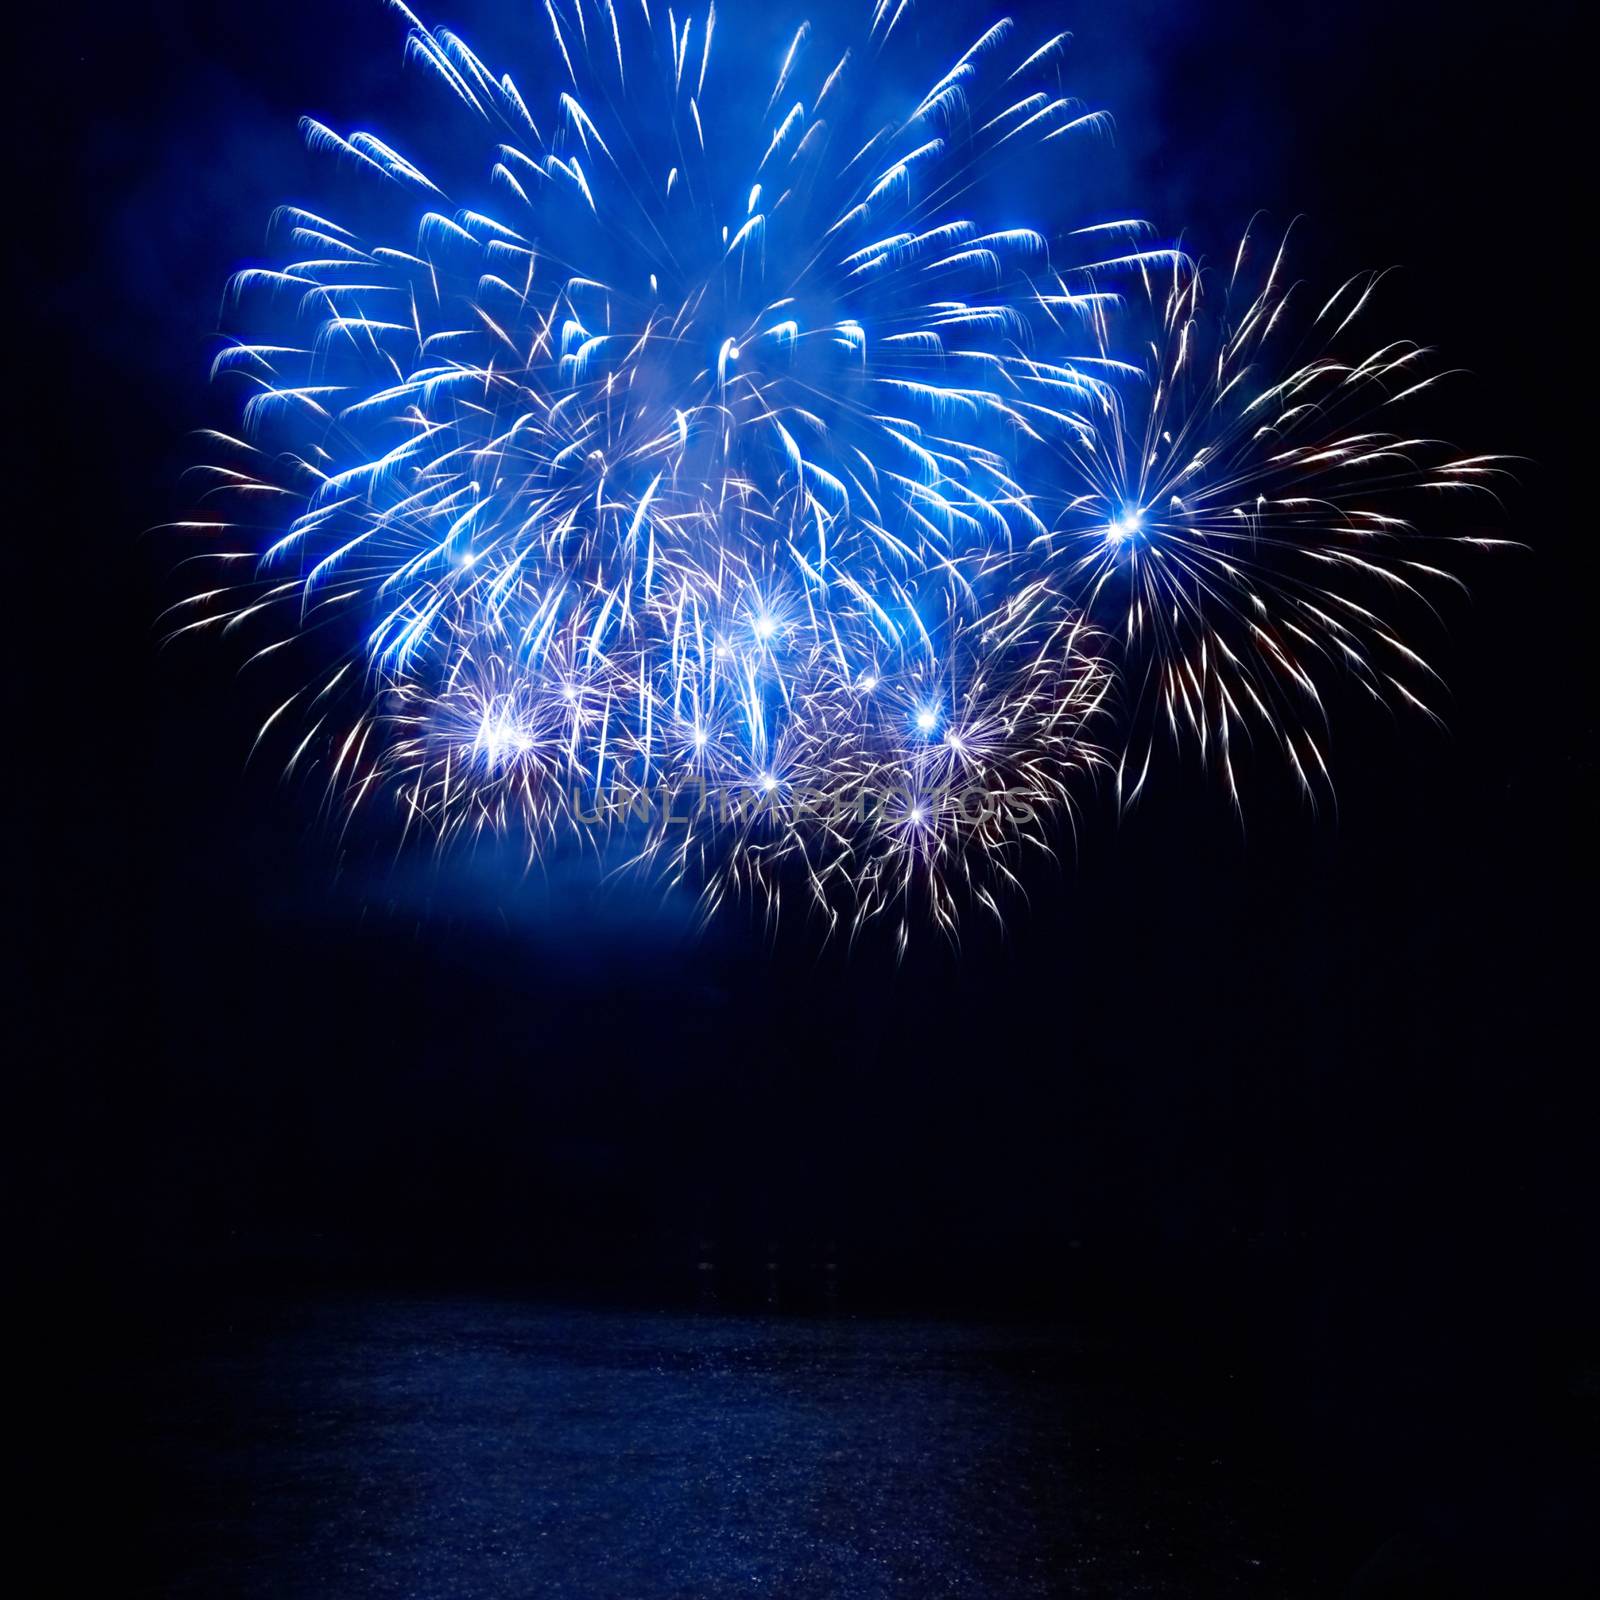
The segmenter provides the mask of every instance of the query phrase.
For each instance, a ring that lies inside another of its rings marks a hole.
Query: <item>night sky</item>
[[[257,709],[224,648],[159,651],[155,614],[173,598],[172,545],[146,530],[181,513],[189,428],[219,419],[205,379],[225,275],[259,253],[272,206],[321,192],[294,128],[301,112],[382,131],[420,102],[396,21],[371,0],[245,7],[160,4],[51,15],[21,159],[40,190],[13,236],[12,399],[23,407],[13,539],[39,570],[13,590],[27,642],[12,656],[14,782],[31,814],[9,832],[28,892],[12,922],[21,944],[24,1203],[12,1243],[37,1283],[38,1330],[63,1359],[50,1433],[69,1458],[104,1431],[198,1297],[333,1284],[543,1295],[632,1306],[690,1304],[708,1250],[728,1304],[759,1304],[768,1256],[792,1262],[796,1307],[1086,1323],[1204,1401],[1238,1408],[1292,1478],[1338,1573],[1395,1527],[1424,1522],[1473,1555],[1558,1545],[1593,1404],[1591,878],[1579,840],[1593,759],[1589,605],[1587,184],[1579,179],[1576,8],[1386,4],[1034,5],[1030,21],[1075,29],[1068,81],[1118,120],[1084,202],[1143,214],[1207,255],[1223,255],[1258,210],[1275,230],[1300,215],[1296,266],[1323,282],[1391,263],[1373,332],[1417,337],[1463,369],[1433,407],[1440,437],[1525,458],[1496,531],[1533,547],[1470,562],[1471,599],[1444,593],[1426,651],[1450,683],[1446,732],[1348,700],[1334,721],[1338,805],[1314,812],[1264,770],[1238,821],[1213,774],[1174,763],[1126,818],[1096,794],[1002,937],[972,922],[957,953],[929,933],[898,966],[889,941],[818,951],[815,929],[736,913],[697,935],[682,903],[569,869],[531,880],[489,849],[442,872],[326,826],[312,792],[280,786],[273,764],[245,765]],[[506,8],[464,0],[426,13],[477,40]]]

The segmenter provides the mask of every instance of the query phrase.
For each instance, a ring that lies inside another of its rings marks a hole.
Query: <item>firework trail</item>
[[[1059,87],[1067,36],[1024,40],[1003,20],[903,95],[906,3],[881,0],[843,42],[795,28],[767,86],[751,83],[735,18],[632,0],[545,0],[548,55],[525,88],[402,6],[409,60],[425,69],[483,153],[482,171],[444,182],[374,135],[303,122],[307,142],[345,168],[385,230],[374,238],[301,207],[274,217],[274,264],[240,272],[228,289],[218,377],[245,386],[242,429],[210,437],[205,518],[186,524],[223,577],[183,604],[176,630],[236,633],[296,674],[261,734],[289,738],[288,771],[314,771],[352,807],[388,804],[435,837],[517,828],[534,849],[627,826],[639,859],[721,898],[797,884],[831,923],[904,915],[915,898],[953,930],[961,894],[986,907],[1069,802],[1074,775],[1106,765],[1129,800],[1146,780],[1158,725],[1218,756],[1233,784],[1232,739],[1253,723],[1269,728],[1308,787],[1324,771],[1317,673],[1336,665],[1372,693],[1425,705],[1423,661],[1349,591],[1349,579],[1411,589],[1436,569],[1408,554],[1409,523],[1352,497],[1481,483],[1495,466],[1368,426],[1367,416],[1424,387],[1414,346],[1271,366],[1291,319],[1279,262],[1242,314],[1206,320],[1196,265],[1121,218],[1038,232],[1007,221],[1008,184],[1048,195],[1064,151],[1104,136],[1107,119]],[[1337,342],[1371,290],[1358,282],[1334,295],[1313,323]]]

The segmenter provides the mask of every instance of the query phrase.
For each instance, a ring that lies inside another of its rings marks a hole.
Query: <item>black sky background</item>
[[[264,9],[165,4],[41,17],[59,65],[33,88],[26,162],[44,191],[12,254],[27,283],[14,303],[12,389],[27,443],[8,476],[34,510],[11,526],[41,568],[12,604],[38,637],[13,657],[13,784],[31,814],[10,835],[29,894],[12,922],[37,1035],[21,1052],[24,1203],[17,1235],[52,1333],[107,1350],[148,1335],[149,1312],[217,1281],[471,1283],[659,1302],[686,1295],[707,1239],[735,1299],[774,1243],[795,1264],[835,1258],[850,1306],[1082,1317],[1263,1413],[1303,1472],[1325,1474],[1351,1526],[1421,1498],[1461,1526],[1559,1515],[1593,1395],[1591,886],[1581,841],[1593,755],[1588,626],[1591,420],[1576,9],[1531,4],[1492,12],[1406,0],[1302,11],[1258,2],[1067,7],[1072,85],[1119,116],[1105,193],[1217,255],[1260,208],[1275,228],[1304,213],[1297,264],[1322,280],[1393,262],[1378,325],[1435,344],[1472,375],[1442,392],[1440,435],[1524,458],[1502,528],[1534,549],[1470,563],[1471,601],[1444,596],[1430,654],[1451,684],[1447,733],[1345,704],[1333,747],[1340,805],[1316,814],[1265,780],[1239,823],[1209,777],[1172,767],[1128,819],[1088,796],[1080,838],[998,938],[975,926],[959,959],[930,938],[898,969],[888,949],[821,952],[799,920],[773,937],[737,916],[696,940],[676,907],[571,882],[519,886],[489,859],[441,881],[340,845],[269,767],[245,769],[248,697],[219,653],[158,653],[153,616],[171,596],[169,550],[139,531],[177,514],[223,278],[258,249],[270,207],[311,184],[293,126],[305,110],[362,125],[405,100],[394,21],[363,0]],[[483,4],[445,8],[470,39]]]

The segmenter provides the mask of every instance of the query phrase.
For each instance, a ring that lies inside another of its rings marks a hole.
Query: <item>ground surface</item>
[[[1224,1421],[1187,1418],[1117,1372],[1116,1356],[1058,1332],[910,1321],[573,1311],[485,1300],[363,1299],[233,1313],[161,1363],[146,1400],[144,1485],[155,1504],[152,1592],[185,1596],[472,1597],[569,1595],[583,1599],[773,1595],[802,1600],[932,1597],[1295,1595],[1321,1591],[1285,1566],[1272,1462],[1235,1453]]]

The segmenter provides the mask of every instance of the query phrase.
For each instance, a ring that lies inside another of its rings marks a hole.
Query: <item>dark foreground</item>
[[[1113,1353],[1055,1332],[903,1320],[804,1319],[535,1309],[491,1300],[364,1299],[243,1312],[166,1357],[151,1385],[144,1422],[151,1568],[139,1591],[188,1596],[630,1597],[968,1597],[1286,1595],[1324,1592],[1316,1574],[1291,1564],[1272,1460],[1239,1456],[1226,1415],[1199,1416],[1132,1383]]]

